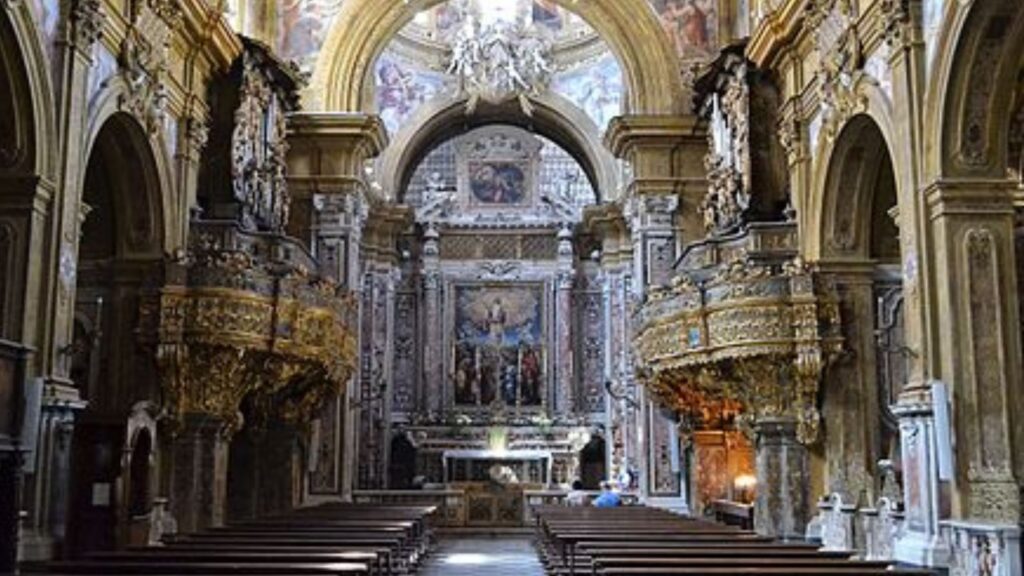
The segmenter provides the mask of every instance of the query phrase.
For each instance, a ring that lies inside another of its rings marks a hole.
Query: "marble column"
[[[555,339],[556,343],[555,358],[555,374],[556,392],[554,400],[554,413],[562,415],[572,414],[575,407],[574,389],[573,328],[573,316],[574,255],[571,230],[565,229],[558,232],[558,270],[555,289],[555,320],[556,324]]]
[[[702,197],[707,188],[703,162],[707,143],[695,117],[668,117],[634,115],[615,118],[605,136],[606,143],[616,156],[629,161],[633,172],[624,214],[632,236],[633,296],[642,301],[649,287],[669,282],[674,274],[674,266],[683,235],[680,209],[688,199]],[[641,443],[636,452],[640,459],[640,485],[645,497],[667,498],[665,505],[676,507],[684,505],[679,476],[678,450],[672,448],[678,441],[676,426],[649,400],[641,399],[637,406],[638,439]]]
[[[1013,181],[962,181],[936,183],[927,190],[927,198],[933,209],[932,234],[935,250],[931,257],[935,278],[959,280],[934,283],[937,309],[949,312],[936,317],[943,336],[938,342],[937,377],[949,385],[954,418],[954,443],[957,453],[951,510],[952,518],[1003,524],[1017,524],[1021,518],[1020,480],[1024,477],[1024,459],[1019,456],[1024,448],[1024,399],[1019,391],[1021,382],[1020,315],[1017,305],[1018,282],[1015,272],[1014,212],[1013,199],[1017,189]]]
[[[180,532],[189,533],[223,525],[225,518],[229,440],[223,423],[218,418],[206,414],[192,413],[183,415],[179,430],[175,431],[171,443],[170,505]]]
[[[756,470],[758,482],[755,509],[755,529],[759,534],[786,539],[803,539],[810,511],[807,484],[809,473],[808,453],[806,447],[797,440],[797,422],[793,417],[759,418],[754,427],[756,438]]]
[[[77,390],[54,384],[44,386],[40,418],[40,426],[35,453],[30,456],[34,464],[26,475],[25,494],[25,507],[29,514],[23,536],[22,549],[25,560],[39,560],[54,557],[62,548],[66,537],[69,489],[71,485],[71,445],[76,419],[87,404],[79,399]]]
[[[423,360],[423,383],[421,396],[416,403],[430,415],[440,416],[454,392],[446,389],[444,368],[445,364],[445,353],[443,349],[443,310],[440,262],[439,232],[430,225],[424,233],[423,258],[422,267],[423,285],[424,324],[425,338]]]

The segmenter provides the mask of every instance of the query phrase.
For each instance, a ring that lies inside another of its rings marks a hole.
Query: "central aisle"
[[[441,539],[438,548],[424,565],[420,575],[426,576],[544,576],[544,571],[530,538],[523,536],[502,536],[491,538],[469,537],[465,538],[447,537]]]

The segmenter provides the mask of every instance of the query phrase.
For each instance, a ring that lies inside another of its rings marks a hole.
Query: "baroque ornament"
[[[71,41],[75,47],[84,52],[88,51],[97,40],[101,37],[105,16],[102,9],[103,0],[73,0],[70,12],[70,24],[69,29]]]
[[[796,424],[797,439],[808,445],[816,441],[820,428],[820,416],[817,404],[821,376],[827,364],[835,358],[841,349],[838,298],[835,288],[799,259],[775,267],[743,259],[719,267],[717,274],[700,286],[682,278],[676,286],[655,291],[636,316],[638,328],[634,344],[642,381],[666,405],[692,404],[694,398],[736,400],[743,409],[742,421],[752,425],[763,419],[788,420]]]
[[[805,25],[815,30],[815,42],[821,63],[817,73],[819,101],[822,112],[824,133],[829,140],[835,137],[843,122],[867,106],[866,98],[856,92],[856,83],[865,76],[862,69],[864,62],[861,43],[856,27],[856,14],[851,0],[814,0],[808,4]]]
[[[283,230],[289,218],[290,200],[286,179],[286,161],[287,149],[285,115],[288,110],[271,86],[270,81],[258,66],[253,56],[247,52],[243,57],[242,86],[239,106],[235,113],[235,126],[232,136],[232,174],[235,199],[242,205],[242,225],[250,229],[260,228],[275,231]]]
[[[156,350],[163,386],[172,416],[178,419],[191,412],[216,416],[230,432],[243,424],[239,410],[244,398],[251,398],[254,410],[249,414],[261,422],[273,415],[297,422],[308,422],[316,416],[325,401],[341,392],[356,366],[355,301],[350,295],[337,295],[337,286],[326,280],[312,277],[294,263],[263,261],[245,253],[224,248],[225,244],[236,246],[245,242],[249,236],[229,225],[227,230],[201,230],[205,223],[195,223],[196,235],[187,257],[177,260],[172,266],[184,268],[181,285],[167,286],[160,295],[144,302],[140,311],[139,335]],[[206,238],[230,236],[232,241],[220,244],[202,240]],[[259,241],[280,242],[259,237]],[[264,253],[280,252],[272,248]]]
[[[465,11],[461,19],[464,23],[453,39],[447,72],[459,78],[460,91],[468,96],[467,113],[472,115],[481,99],[494,104],[517,98],[525,114],[532,115],[532,106],[528,97],[538,95],[546,88],[554,69],[551,59],[552,44],[537,27],[500,20],[490,23],[484,23],[472,13]]]
[[[745,215],[750,205],[750,180],[751,174],[749,124],[749,87],[747,81],[747,63],[741,62],[730,71],[723,93],[712,94],[711,103],[709,136],[709,151],[705,158],[705,166],[709,182],[709,190],[700,206],[706,233],[710,235],[723,235],[737,231],[745,222]]]
[[[180,10],[175,3],[164,0],[135,0],[132,4],[130,27],[123,40],[118,58],[121,77],[126,88],[119,97],[119,107],[135,116],[152,136],[162,130],[166,113],[167,91],[163,79],[168,69],[171,35],[180,18]]]

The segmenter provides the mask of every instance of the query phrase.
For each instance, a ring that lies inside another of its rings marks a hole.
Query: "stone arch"
[[[459,98],[439,99],[422,107],[396,136],[380,158],[378,164],[384,190],[395,193],[396,197],[403,191],[420,161],[436,146],[454,136],[487,124],[506,124],[518,126],[547,137],[573,155],[587,173],[598,195],[598,201],[614,197],[618,188],[616,161],[597,135],[598,128],[588,116],[563,97],[551,93],[533,100],[534,108],[532,116],[523,115],[517,104],[501,106],[481,106],[472,117],[464,114],[466,100]]]
[[[608,44],[617,58],[627,86],[625,112],[633,114],[680,114],[688,109],[682,85],[679,60],[656,17],[646,0],[591,0],[579,3],[572,0],[554,0],[586,20]],[[311,102],[332,111],[350,111],[373,112],[372,77],[374,64],[388,42],[417,12],[439,4],[445,0],[418,1],[412,9],[406,0],[354,0],[345,3],[323,47],[311,84],[311,93],[322,95],[322,102]]]
[[[834,210],[838,200],[840,181],[830,178],[839,162],[843,161],[850,146],[856,146],[856,138],[850,138],[871,125],[878,135],[892,167],[896,184],[897,202],[901,201],[901,183],[906,182],[913,165],[912,159],[906,155],[906,151],[896,146],[896,129],[888,96],[873,81],[863,78],[854,87],[858,95],[861,109],[842,122],[830,132],[823,130],[811,144],[814,158],[810,189],[803,199],[799,217],[801,228],[800,240],[804,256],[812,260],[818,260],[836,256],[835,251],[828,248],[829,238],[837,223],[829,221],[839,215]],[[854,252],[847,256],[867,257],[867,253]],[[870,202],[870,198],[858,198],[857,203]]]
[[[176,228],[173,218],[177,210],[174,205],[168,156],[158,137],[147,132],[145,128],[133,115],[120,111],[116,105],[116,92],[112,91],[104,95],[88,123],[82,163],[86,168],[82,173],[79,198],[84,201],[88,167],[98,153],[102,154],[108,147],[120,152],[109,156],[103,160],[112,164],[108,167],[123,179],[121,185],[132,179],[142,184],[141,193],[137,187],[132,194],[115,194],[114,200],[120,213],[133,221],[133,230],[121,229],[127,234],[128,245],[119,246],[118,255],[136,257],[155,258],[171,252],[176,244],[172,242],[172,233]]]
[[[51,88],[49,59],[27,2],[4,3],[0,13],[0,113],[0,172],[20,172],[32,174],[52,180],[56,165],[57,152],[54,135],[53,101]],[[9,154],[2,150],[9,145],[6,137],[12,138],[15,150],[10,151],[10,162],[3,158]]]
[[[935,144],[926,149],[926,173],[936,177],[964,176],[1006,178],[1008,125],[1005,120],[1011,111],[1017,75],[1024,62],[1024,5],[1015,0],[996,0],[991,2],[956,3],[950,8],[937,38],[938,45],[932,78],[928,88],[928,98],[931,104],[925,107],[927,139]]]
[[[887,228],[878,220],[889,216],[879,213],[878,201],[890,201],[891,205],[897,205],[896,182],[893,158],[882,130],[870,116],[863,114],[852,117],[843,127],[830,151],[822,184],[822,197],[820,226],[816,230],[821,259],[846,258],[869,259],[879,256],[877,232],[879,227],[896,236],[895,224],[889,219]]]
[[[169,254],[184,244],[185,238],[179,237],[183,230],[183,223],[178,220],[184,218],[175,202],[175,189],[172,166],[173,162],[164,139],[168,137],[161,126],[158,130],[147,130],[146,125],[134,115],[123,110],[120,103],[125,96],[127,88],[120,77],[114,76],[109,79],[89,104],[89,114],[86,126],[86,138],[82,148],[81,163],[86,167],[101,134],[114,123],[124,136],[122,144],[140,160],[139,168],[145,184],[145,197],[146,209],[160,240],[159,244],[152,247],[152,251]],[[85,173],[84,169],[81,177],[84,184]]]

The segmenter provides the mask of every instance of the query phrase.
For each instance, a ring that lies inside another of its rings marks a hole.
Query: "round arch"
[[[618,179],[615,159],[597,136],[598,128],[588,116],[563,97],[552,94],[532,100],[534,107],[532,116],[525,116],[516,103],[499,106],[481,105],[473,116],[464,115],[466,100],[458,98],[438,99],[421,108],[395,137],[380,158],[378,165],[384,189],[399,194],[404,190],[421,160],[437,145],[457,135],[488,124],[507,124],[527,129],[550,139],[572,155],[588,175],[598,195],[599,202],[613,196],[618,188]]]
[[[170,204],[166,162],[161,169],[162,153],[154,146],[155,142],[132,115],[124,112],[109,110],[93,117],[89,127],[82,165],[86,167],[80,178],[81,201],[85,201],[86,185],[94,162],[102,162],[102,167],[117,180],[109,193],[119,220],[116,235],[119,240],[115,250],[118,257],[151,259],[161,257],[168,252],[167,239],[171,229],[168,214],[174,210]]]
[[[9,165],[1,168],[33,173],[52,181],[57,164],[57,147],[49,143],[56,143],[53,96],[51,88],[49,59],[46,55],[43,41],[28,4],[24,2],[5,3],[0,10],[0,75],[11,84],[12,106],[4,110],[5,120],[11,120],[13,130],[4,130],[15,138],[17,158],[12,158],[10,162],[0,162]]]
[[[991,2],[955,3],[947,11],[936,40],[935,61],[931,63],[933,71],[927,90],[928,104],[925,108],[926,139],[933,144],[926,148],[925,165],[926,174],[933,178],[960,176],[1005,178],[1008,130],[1006,119],[1011,110],[1018,71],[1024,66],[1024,5],[1017,0],[995,0]]]
[[[861,260],[877,258],[880,254],[877,248],[879,226],[889,225],[884,228],[893,239],[899,234],[889,216],[879,213],[879,202],[883,201],[890,205],[881,208],[885,209],[898,204],[893,157],[880,126],[867,114],[859,114],[849,120],[838,135],[832,148],[822,184],[821,223],[815,231],[820,249],[819,257],[823,259],[855,258]]]
[[[627,84],[625,112],[633,114],[680,114],[686,111],[678,58],[647,0],[590,0],[578,3],[573,0],[554,0],[560,5],[585,19],[608,44],[617,58]],[[420,11],[441,3],[446,0],[425,0],[411,4],[406,0],[352,0],[345,3],[325,42],[311,82],[311,92],[322,96],[319,103],[328,111],[373,112],[372,81],[374,63],[389,41]]]
[[[136,157],[139,161],[136,170],[145,186],[143,204],[147,220],[151,223],[158,242],[154,243],[146,256],[155,256],[172,253],[184,243],[182,222],[178,222],[177,207],[174,203],[173,195],[174,190],[169,152],[159,135],[150,134],[136,117],[120,109],[119,102],[126,88],[121,78],[112,78],[90,103],[85,142],[82,148],[81,166],[87,166],[102,133],[107,130],[115,129],[123,136],[119,143],[129,154],[126,158]],[[86,174],[83,169],[80,179],[79,191],[83,190]]]
[[[877,84],[863,77],[854,87],[862,104],[861,110],[847,119],[829,136],[822,131],[817,140],[811,143],[815,160],[809,191],[804,195],[799,217],[801,228],[800,240],[804,257],[812,261],[836,256],[834,247],[830,247],[831,236],[838,226],[836,220],[843,213],[834,211],[841,197],[850,193],[850,189],[843,187],[842,179],[830,178],[848,158],[846,152],[857,145],[855,135],[862,135],[870,126],[880,138],[880,151],[884,151],[891,164],[895,181],[897,205],[903,200],[902,185],[909,177],[908,171],[913,169],[914,164],[907,149],[900,149],[894,145],[896,130],[893,118],[890,100]],[[870,198],[859,198],[850,204],[859,206],[870,205]],[[865,246],[860,246],[853,249],[849,256],[867,256],[858,251]]]

